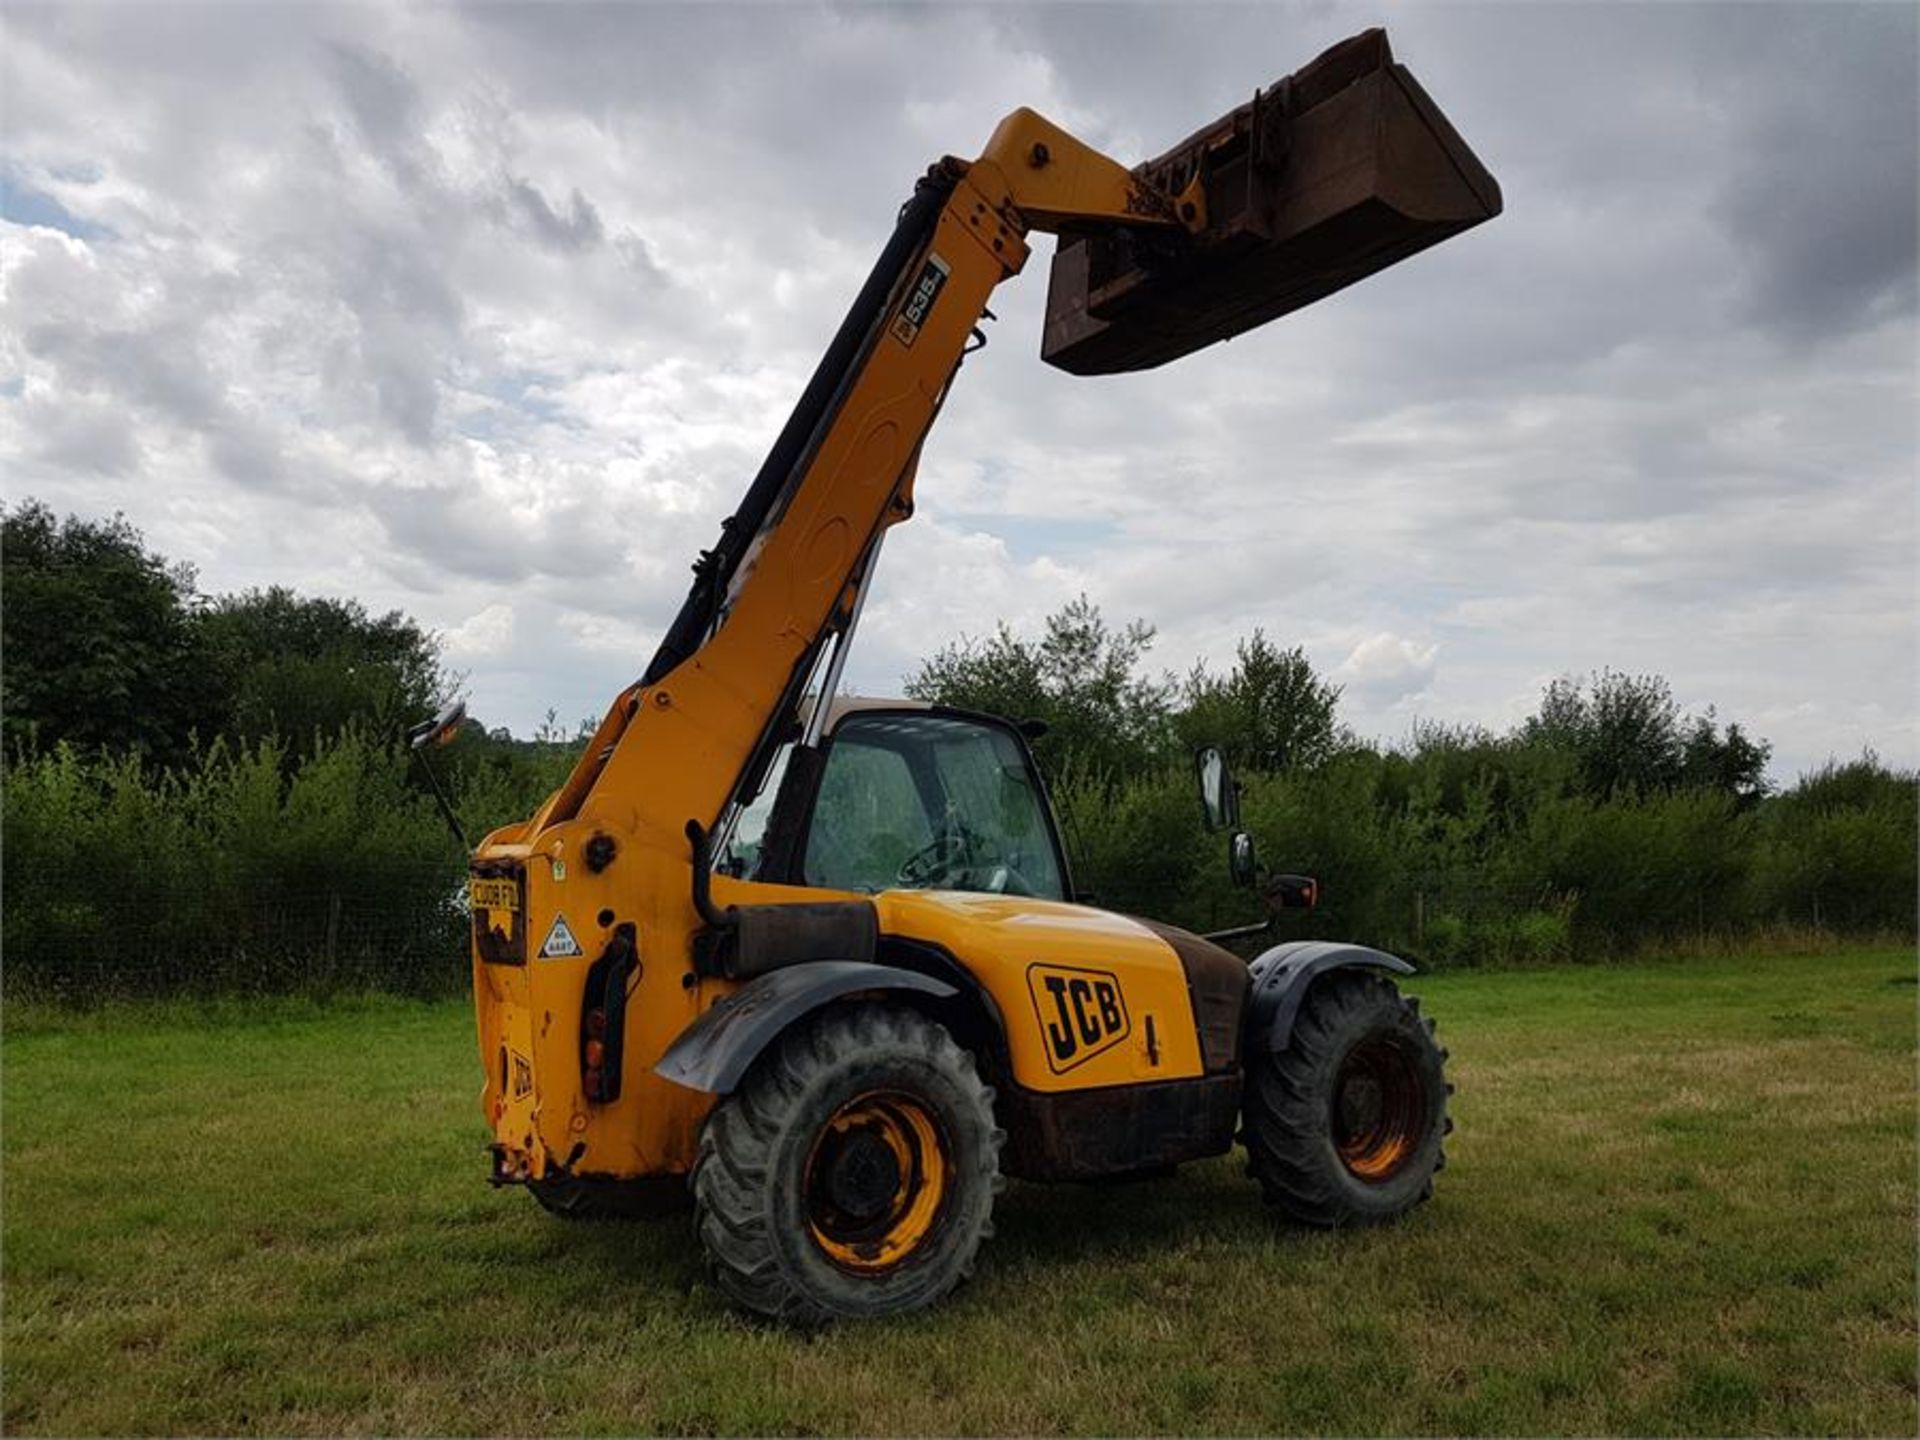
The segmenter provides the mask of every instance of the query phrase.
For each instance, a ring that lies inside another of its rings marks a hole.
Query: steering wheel
[[[902,888],[939,888],[937,882],[949,879],[958,871],[963,871],[972,854],[974,837],[957,823],[939,832],[929,843],[902,860],[896,875],[896,881]]]
[[[1007,895],[1031,897],[1038,893],[1018,869],[1002,862],[993,868],[984,887],[987,892]]]

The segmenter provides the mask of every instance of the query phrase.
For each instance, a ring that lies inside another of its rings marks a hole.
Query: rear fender
[[[1350,968],[1370,968],[1404,975],[1415,973],[1413,965],[1387,952],[1344,942],[1289,942],[1269,949],[1251,963],[1252,989],[1244,1038],[1248,1048],[1261,1043],[1274,1052],[1286,1050],[1302,1003],[1314,980],[1329,971]]]
[[[796,1022],[834,1000],[856,992],[887,991],[914,993],[945,1001],[958,993],[951,984],[896,967],[849,960],[825,960],[789,966],[763,974],[716,1002],[679,1034],[653,1069],[658,1076],[689,1088],[716,1094],[730,1094],[761,1053]]]

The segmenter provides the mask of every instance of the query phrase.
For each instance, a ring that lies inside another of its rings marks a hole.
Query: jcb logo
[[[1045,1043],[1050,1068],[1057,1074],[1072,1069],[1124,1040],[1131,1028],[1124,996],[1116,976],[1108,972],[1034,964],[1028,971],[1030,991]]]

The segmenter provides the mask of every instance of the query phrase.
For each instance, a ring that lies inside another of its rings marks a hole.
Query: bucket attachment
[[[1372,29],[1341,43],[1178,146],[1133,171],[1163,194],[1189,199],[1196,180],[1207,211],[1199,233],[1138,227],[1105,234],[1061,237],[1051,270],[1042,356],[1049,363],[1078,375],[1149,369],[1298,309],[1501,212],[1501,189],[1404,66],[1394,63],[1384,30]]]

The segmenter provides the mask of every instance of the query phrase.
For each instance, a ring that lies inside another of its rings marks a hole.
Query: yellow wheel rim
[[[840,1267],[863,1273],[880,1272],[902,1264],[925,1244],[940,1219],[952,1174],[943,1131],[930,1111],[918,1099],[900,1092],[882,1091],[857,1096],[836,1110],[816,1136],[808,1156],[803,1185],[809,1232],[820,1249]]]
[[[1383,1183],[1398,1174],[1416,1153],[1427,1129],[1427,1089],[1413,1055],[1399,1039],[1375,1034],[1354,1047],[1342,1062],[1333,1087],[1332,1116],[1335,1145],[1345,1168],[1357,1178],[1370,1183]]]

